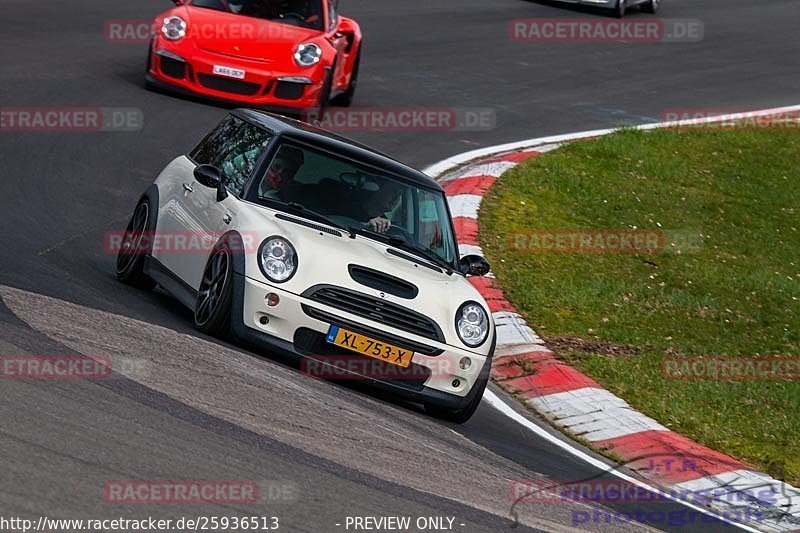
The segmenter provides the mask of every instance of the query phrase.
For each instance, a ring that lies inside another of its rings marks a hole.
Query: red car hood
[[[297,46],[319,35],[321,31],[208,9],[186,6],[186,11],[189,35],[199,48],[209,51],[241,58],[263,61],[281,61],[291,58]]]

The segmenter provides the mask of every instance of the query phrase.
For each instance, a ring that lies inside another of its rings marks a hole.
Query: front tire
[[[226,244],[222,244],[212,252],[207,262],[198,292],[194,313],[194,325],[199,331],[215,337],[223,337],[229,332],[232,301],[233,262],[230,248]]]
[[[326,75],[320,94],[320,96],[316,111],[321,120],[325,108],[330,104],[330,98],[332,90],[333,79],[333,75],[335,67],[335,63]]]
[[[348,88],[345,92],[335,98],[330,102],[334,105],[344,107],[350,107],[354,99],[360,67],[361,57],[361,47],[359,47],[354,64],[353,70]]]
[[[151,74],[152,66],[153,44],[153,40],[151,40],[148,47],[148,51],[146,63],[146,67],[144,80],[144,84],[145,88],[152,90],[156,88],[153,85],[149,80]]]
[[[151,219],[151,208],[149,200],[144,198],[137,206],[124,234],[116,260],[116,273],[117,279],[126,284],[149,291],[157,284],[148,276],[144,272],[145,257],[149,255],[149,251],[143,244]]]
[[[642,6],[642,10],[647,13],[653,14],[657,13],[660,7],[660,0],[650,0]]]
[[[466,406],[458,409],[454,409],[446,408],[431,404],[426,404],[425,409],[427,414],[436,418],[459,424],[463,424],[469,420],[477,409],[481,402],[489,379],[488,375],[481,377],[475,386],[477,390],[473,389],[474,396]]]

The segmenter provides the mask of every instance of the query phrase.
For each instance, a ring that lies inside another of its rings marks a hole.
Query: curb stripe
[[[492,374],[494,381],[501,381],[524,377],[530,377],[530,367],[546,362],[551,362],[555,361],[553,354],[548,350],[535,350],[493,359],[492,366]]]
[[[590,378],[568,365],[554,359],[533,364],[533,374],[507,381],[504,385],[512,392],[520,394],[526,398],[533,398],[585,388],[600,389],[600,385]]]
[[[517,312],[516,308],[505,299],[503,293],[495,279],[484,277],[470,277],[468,279],[476,288],[488,304],[490,308],[490,312],[494,313],[500,311]]]
[[[466,177],[482,175],[498,178],[499,177],[508,170],[516,166],[515,162],[500,160],[502,161],[488,162],[482,162],[466,169],[461,170],[449,175],[443,177],[444,181]]]
[[[478,245],[478,223],[477,219],[465,217],[454,217],[453,221],[456,234],[459,243]]]
[[[647,431],[604,441],[598,441],[594,443],[600,450],[612,452],[626,462],[626,466],[637,471],[651,479],[674,483],[685,482],[728,471],[747,468],[744,464],[719,452],[713,451],[673,431]]]
[[[668,431],[665,427],[654,420],[636,411],[622,399],[601,388],[590,387],[572,390],[531,398],[526,400],[549,418],[572,433],[591,442],[604,441],[618,437],[651,430]]]
[[[515,312],[505,311],[500,311],[492,313],[494,319],[497,338],[497,346],[521,344],[528,344],[543,345],[544,343],[528,325],[521,315]]]
[[[453,180],[442,184],[446,194],[448,197],[463,194],[473,194],[483,196],[486,192],[496,180],[498,178],[482,175],[475,175]]]
[[[538,155],[543,152],[538,146],[537,149],[529,151],[515,152],[508,154],[502,155],[496,158],[487,159],[486,162],[510,162],[518,164],[525,160]],[[555,144],[551,146],[557,147]]]
[[[482,195],[468,194],[462,194],[458,195],[447,197],[448,203],[450,207],[452,217],[464,217],[477,219],[479,207],[482,200]]]
[[[484,254],[480,246],[468,244],[459,244],[459,253],[461,257],[468,255],[478,255],[484,258]]]

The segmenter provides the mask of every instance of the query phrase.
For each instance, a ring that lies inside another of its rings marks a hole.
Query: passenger
[[[269,168],[262,182],[259,192],[262,198],[273,198],[284,199],[282,194],[293,181],[295,176],[304,162],[304,155],[301,149],[289,146],[282,146]]]

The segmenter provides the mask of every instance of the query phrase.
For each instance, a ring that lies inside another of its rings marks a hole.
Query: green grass
[[[480,223],[481,243],[507,296],[543,338],[573,337],[558,354],[657,421],[708,446],[730,454],[793,484],[800,483],[800,381],[689,381],[664,378],[660,365],[664,355],[754,357],[759,355],[800,357],[800,133],[796,130],[704,130],[643,132],[626,130],[596,140],[574,143],[526,162],[506,173],[493,187],[482,203]],[[633,228],[664,231],[666,247],[658,253],[542,253],[513,247],[515,233],[584,229],[621,230]],[[601,349],[604,344],[635,347],[634,354]]]

